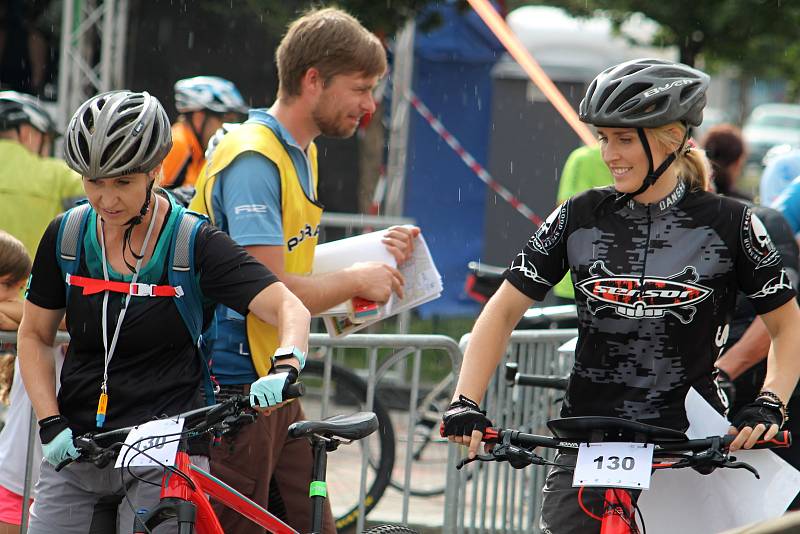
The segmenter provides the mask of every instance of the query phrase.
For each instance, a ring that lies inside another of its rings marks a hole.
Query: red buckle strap
[[[183,296],[183,289],[179,286],[176,287],[163,285],[109,281],[66,274],[66,283],[69,285],[83,288],[82,295],[89,295],[96,294],[105,291],[109,291],[143,297],[179,297]]]

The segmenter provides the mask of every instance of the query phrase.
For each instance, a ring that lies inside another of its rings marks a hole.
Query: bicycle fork
[[[605,493],[605,503],[600,534],[639,534],[639,530],[635,521],[633,502],[629,492],[624,490],[620,491],[613,489],[607,489]]]

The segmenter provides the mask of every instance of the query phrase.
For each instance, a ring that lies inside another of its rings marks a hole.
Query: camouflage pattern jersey
[[[683,402],[691,384],[721,412],[726,409],[713,380],[714,364],[728,337],[738,289],[745,293],[759,315],[770,312],[796,296],[778,253],[761,221],[748,207],[736,200],[703,191],[691,190],[680,180],[675,190],[659,202],[644,206],[631,200],[619,210],[608,209],[615,194],[613,187],[593,189],[568,199],[554,211],[521,250],[505,273],[506,280],[528,297],[539,301],[569,271],[574,285],[579,321],[579,335],[576,356],[561,416],[603,415],[613,416],[681,430],[688,426]]]

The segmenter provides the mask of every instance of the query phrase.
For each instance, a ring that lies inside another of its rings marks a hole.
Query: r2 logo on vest
[[[288,251],[290,252],[307,238],[313,238],[318,236],[320,231],[320,226],[318,225],[313,229],[309,224],[305,224],[304,228],[302,228],[296,237],[293,237],[288,240],[287,245]]]

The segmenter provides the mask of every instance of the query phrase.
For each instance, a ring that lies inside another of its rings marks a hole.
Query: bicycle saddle
[[[562,439],[569,439],[584,442],[618,441],[645,442],[649,443],[670,442],[680,442],[688,439],[685,433],[675,430],[646,424],[613,417],[599,416],[583,416],[579,417],[571,417],[551,420],[546,424],[555,437]]]
[[[299,438],[313,434],[317,434],[330,438],[339,438],[349,440],[357,440],[365,437],[376,431],[379,427],[376,414],[372,412],[360,412],[350,415],[337,415],[318,421],[299,421],[289,425],[288,434],[291,438]]]

